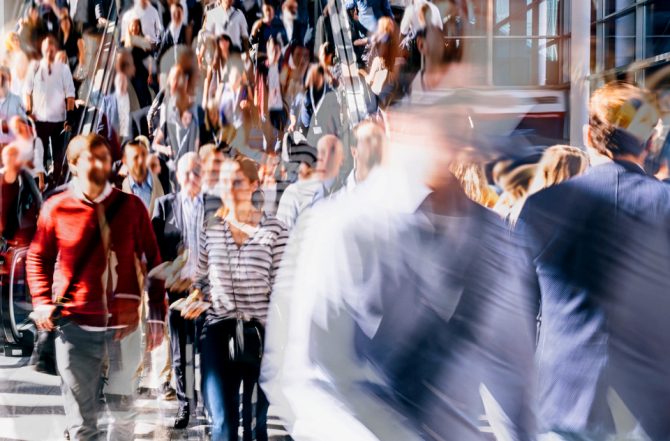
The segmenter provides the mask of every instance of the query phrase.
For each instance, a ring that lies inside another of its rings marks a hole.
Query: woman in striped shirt
[[[243,416],[244,440],[252,440],[252,414],[256,417],[256,440],[267,441],[267,416],[268,402],[258,384],[263,344],[264,329],[271,292],[287,238],[287,230],[279,220],[262,212],[263,202],[258,200],[259,177],[256,163],[247,158],[236,159],[237,166],[231,177],[229,194],[223,196],[224,206],[215,217],[206,222],[201,232],[199,260],[193,299],[205,300],[210,303],[202,333],[202,349],[201,370],[204,401],[213,422],[213,440],[237,440],[239,415],[239,387],[243,382]],[[183,315],[188,318],[195,318],[202,310],[193,303],[184,310]],[[257,387],[257,400],[252,409],[253,387]]]

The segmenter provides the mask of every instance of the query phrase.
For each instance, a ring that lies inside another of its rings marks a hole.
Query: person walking
[[[26,260],[26,272],[34,306],[33,317],[39,330],[56,331],[56,358],[69,434],[73,440],[93,440],[99,437],[98,421],[100,381],[104,367],[108,366],[109,382],[104,389],[107,403],[114,416],[107,433],[108,440],[133,440],[137,412],[134,406],[135,374],[142,352],[139,325],[139,309],[143,287],[138,276],[138,263],[144,259],[149,270],[161,263],[160,254],[147,212],[140,199],[112,188],[108,181],[111,171],[111,157],[107,141],[98,134],[76,136],[69,145],[67,159],[76,178],[66,190],[46,200],[38,220],[37,231]],[[149,307],[146,346],[149,351],[162,341],[166,309],[163,282],[149,279],[148,288]]]
[[[218,441],[237,441],[238,435],[240,382],[243,384],[243,414],[244,440],[267,441],[267,412],[269,404],[262,389],[258,385],[265,332],[264,327],[275,277],[280,264],[288,233],[283,224],[272,216],[264,214],[261,209],[263,203],[258,198],[259,177],[256,164],[248,158],[237,158],[238,167],[234,173],[229,197],[222,194],[222,198],[230,201],[201,232],[199,241],[200,253],[194,290],[189,299],[189,303],[182,313],[187,318],[195,318],[203,312],[202,299],[212,305],[207,311],[201,339],[201,372],[204,401],[213,424],[212,439]],[[256,416],[255,435],[252,431],[252,414]],[[252,405],[252,396],[255,389],[257,393],[257,401]]]

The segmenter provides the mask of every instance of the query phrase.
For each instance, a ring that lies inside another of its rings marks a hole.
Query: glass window
[[[495,39],[493,51],[493,79],[495,85],[517,86],[550,85],[562,84],[563,77],[561,72],[560,57],[561,39]]]
[[[635,10],[634,12],[618,17],[614,20],[610,20],[603,24],[604,28],[604,46],[605,68],[608,69],[622,66],[630,63],[635,60],[635,37],[636,27]]]
[[[635,4],[637,0],[605,0],[604,17],[615,12],[620,11]]]
[[[487,10],[488,0],[471,0],[466,2],[462,2],[461,7],[457,6],[456,2],[434,2],[439,9],[442,18],[445,23],[458,23],[458,26],[461,30],[462,35],[473,36],[485,36],[487,23]]]
[[[505,36],[549,36],[562,34],[561,23],[564,0],[495,0],[494,23],[494,35]]]
[[[645,57],[651,57],[668,52],[670,52],[670,2],[666,0],[659,0],[647,5],[646,26]]]

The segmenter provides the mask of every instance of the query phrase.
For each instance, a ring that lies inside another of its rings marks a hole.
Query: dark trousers
[[[187,320],[182,317],[180,311],[170,309],[168,312],[168,325],[172,363],[172,367],[175,380],[175,387],[178,400],[181,406],[188,404],[187,382],[186,380],[187,372],[190,368],[191,378],[194,378],[194,352],[193,345],[195,337],[195,326],[193,320]],[[170,296],[170,304],[181,297],[177,295],[175,296]],[[187,344],[191,344],[190,354],[187,349]],[[195,394],[190,395],[195,399]]]
[[[212,441],[238,441],[239,411],[239,396],[240,384],[243,384],[243,416],[244,441],[250,441],[254,439],[260,441],[267,441],[267,414],[269,403],[258,382],[260,373],[260,360],[254,364],[233,361],[229,358],[229,338],[235,334],[235,320],[225,320],[214,324],[206,323],[203,329],[202,338],[201,368],[203,397],[212,422]],[[257,388],[257,397],[256,404],[252,403],[253,390]],[[255,413],[255,435],[252,430],[252,421]]]
[[[44,122],[36,121],[35,124],[36,133],[42,142],[44,147],[44,165],[46,170],[47,164],[47,160],[51,159],[53,163],[53,171],[50,178],[53,183],[58,183],[62,170],[63,163],[65,155],[64,136],[63,132],[64,126],[64,122]]]

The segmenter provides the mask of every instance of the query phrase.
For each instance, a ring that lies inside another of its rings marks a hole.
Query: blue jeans
[[[201,339],[201,370],[203,399],[212,421],[212,441],[238,441],[240,383],[243,385],[243,408],[242,412],[244,433],[243,437],[244,441],[267,441],[267,412],[269,405],[266,397],[259,385],[260,363],[247,363],[230,360],[228,348],[230,338],[235,334],[235,320],[224,320],[216,323],[206,323],[203,328]],[[257,401],[252,403],[253,389],[257,389]],[[251,427],[254,415],[256,419],[255,430]]]

